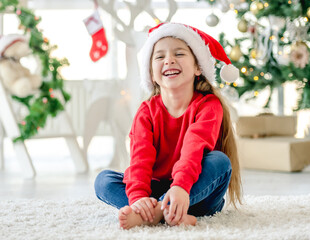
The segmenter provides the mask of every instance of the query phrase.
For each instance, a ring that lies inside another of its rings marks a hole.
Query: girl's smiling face
[[[196,63],[195,58],[192,52],[185,42],[179,39],[171,37],[166,37],[159,40],[154,46],[153,53],[151,59],[151,69],[152,81],[154,81],[159,85],[161,90],[174,90],[188,88],[192,88],[193,90],[195,76],[198,76],[202,73]]]

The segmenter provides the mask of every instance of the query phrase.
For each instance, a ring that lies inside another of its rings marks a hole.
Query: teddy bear
[[[22,98],[35,93],[36,90],[41,86],[42,82],[42,77],[36,74],[33,74],[25,67],[21,64],[20,59],[32,53],[27,40],[23,35],[15,34],[10,34],[0,37],[0,80],[8,91],[11,94]]]

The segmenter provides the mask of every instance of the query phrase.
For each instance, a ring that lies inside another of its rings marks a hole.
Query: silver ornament
[[[213,13],[211,14],[208,16],[207,16],[206,20],[206,24],[211,27],[212,27],[216,26],[219,22],[219,18],[214,14]]]
[[[228,12],[230,8],[229,5],[226,5],[220,4],[219,7],[220,10],[224,13]]]
[[[229,3],[226,1],[220,1],[220,3],[218,5],[219,9],[224,13],[226,13],[230,8]]]

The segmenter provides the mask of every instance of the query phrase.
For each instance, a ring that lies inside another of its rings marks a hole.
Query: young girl
[[[150,98],[142,103],[135,116],[130,133],[130,146],[131,162],[124,174],[108,170],[102,171],[97,177],[95,183],[95,189],[97,197],[106,203],[119,209],[119,226],[125,229],[141,225],[154,225],[163,220],[171,226],[182,224],[189,225],[195,225],[197,216],[213,215],[223,209],[225,192],[229,189],[229,199],[235,207],[237,202],[241,202],[241,184],[238,157],[228,107],[224,102],[219,91],[211,85],[215,78],[215,58],[225,63],[220,75],[224,80],[232,82],[238,78],[239,72],[231,63],[220,44],[214,39],[205,33],[195,28],[177,23],[163,23],[149,31],[149,36],[142,50],[142,68],[141,75],[143,88],[152,93]]]

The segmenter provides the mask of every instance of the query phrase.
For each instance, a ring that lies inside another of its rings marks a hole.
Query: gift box
[[[292,137],[268,137],[264,138],[237,138],[238,151],[240,160],[240,164],[242,168],[255,169],[269,170],[282,171],[301,171],[305,167],[310,164],[310,138],[306,138],[300,139]]]
[[[257,138],[255,137],[278,136],[295,136],[297,129],[297,116],[286,116],[264,115],[260,115],[258,116],[244,116],[239,118],[236,124],[236,132],[238,136],[245,137],[252,137]]]

